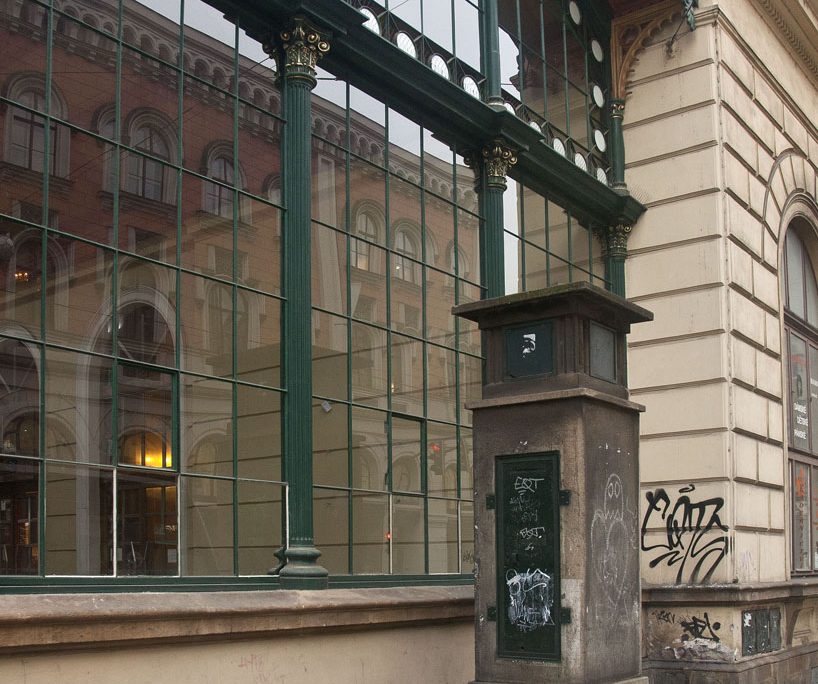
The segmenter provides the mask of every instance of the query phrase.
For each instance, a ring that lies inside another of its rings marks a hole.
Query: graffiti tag
[[[508,617],[511,624],[522,632],[529,632],[544,626],[554,624],[552,614],[554,596],[553,577],[539,568],[534,570],[528,569],[522,573],[510,568],[506,574],[506,581],[509,593]]]
[[[669,566],[677,568],[676,584],[688,582],[693,583],[709,581],[722,559],[727,555],[729,539],[725,533],[729,529],[720,521],[719,513],[724,505],[724,499],[717,497],[695,502],[687,495],[696,489],[692,484],[679,490],[680,495],[674,505],[665,490],[661,488],[646,494],[648,504],[641,530],[641,547],[643,551],[660,551],[650,562],[651,569],[664,562]],[[657,515],[661,521],[657,526],[664,527],[665,535],[658,543],[648,544],[647,531]]]

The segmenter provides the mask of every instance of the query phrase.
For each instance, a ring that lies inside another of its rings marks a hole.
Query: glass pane
[[[349,492],[344,491],[314,488],[313,512],[316,546],[322,552],[318,562],[332,574],[349,574]]]
[[[473,573],[475,569],[474,540],[475,527],[474,518],[474,505],[470,502],[463,501],[460,505],[460,523],[461,545],[461,573]]]
[[[457,415],[457,360],[455,352],[435,345],[427,345],[428,401],[428,418],[455,422]]]
[[[113,573],[113,471],[81,466],[73,466],[50,463],[46,465],[46,575],[109,575]]]
[[[117,158],[115,148],[101,139],[75,131],[70,133],[70,156],[68,147],[69,137],[66,130],[65,141],[58,135],[56,143],[58,156],[55,163],[64,171],[63,175],[71,180],[70,190],[61,182],[56,180],[49,188],[49,211],[59,218],[59,227],[61,231],[84,237],[98,243],[113,246],[113,199],[115,190]],[[94,131],[111,138],[113,134],[113,92],[109,99],[101,100],[110,103],[110,109],[102,112],[98,118],[99,130]],[[149,217],[142,217],[145,223],[150,224],[155,220]],[[94,70],[105,68],[100,60]],[[171,245],[175,245],[175,229]],[[83,125],[87,126],[92,122],[88,121]]]
[[[428,499],[429,512],[428,519],[429,549],[429,573],[459,573],[458,546],[458,529],[457,502],[437,499]]]
[[[184,471],[208,475],[233,476],[232,423],[232,384],[182,374],[180,379],[181,389],[180,436],[183,459],[182,467]]]
[[[390,389],[392,401],[392,410],[415,415],[423,415],[423,343],[417,340],[392,333],[391,338],[391,378]]]
[[[227,284],[184,273],[181,278],[181,331],[185,343],[182,355],[182,367],[188,370],[221,376],[232,376],[234,308],[232,286]]]
[[[809,350],[809,367],[811,371],[809,392],[810,396],[809,401],[809,414],[811,439],[814,446],[818,446],[818,349],[810,345]]]
[[[452,497],[457,497],[457,428],[453,425],[436,423],[429,421],[427,425],[427,487],[429,495]]]
[[[237,486],[238,496],[238,559],[240,575],[264,575],[280,561],[273,554],[282,547],[283,536],[284,490],[283,486],[260,482],[240,481]]]
[[[350,241],[350,258],[352,267],[350,271],[351,313],[354,318],[383,326],[387,324],[386,287],[386,267],[387,251],[365,240],[352,237]],[[369,236],[374,239],[376,231],[368,231]],[[393,320],[395,315],[393,307]],[[419,310],[417,318],[419,321]]]
[[[787,294],[788,306],[793,313],[801,318],[805,318],[804,283],[804,275],[803,247],[799,238],[792,233],[788,233],[786,241]]]
[[[792,462],[793,472],[793,561],[795,570],[811,570],[810,518],[810,480],[809,467],[801,463]]]
[[[383,412],[353,407],[352,412],[352,465],[353,487],[361,489],[378,490],[386,490],[388,485],[388,429],[387,414]]]
[[[313,480],[314,484],[347,487],[349,479],[348,422],[349,406],[324,400],[314,400],[313,409]]]
[[[392,564],[392,573],[397,574],[421,574],[425,572],[424,540],[424,499],[420,497],[400,496],[393,496]]]
[[[813,569],[818,569],[818,468],[810,467],[811,475],[811,492],[812,506],[811,513],[812,523],[813,545],[812,551],[813,561]]]
[[[808,450],[809,446],[808,380],[807,369],[807,349],[805,341],[790,333],[790,367],[791,419],[793,445],[797,448]]]
[[[278,481],[282,480],[281,467],[281,395],[274,391],[238,385],[236,389],[237,393],[237,443],[238,477]]]
[[[343,228],[345,221],[344,205],[346,196],[345,181],[345,155],[339,148],[327,146],[318,138],[313,138],[313,148],[320,148],[334,155],[321,154],[319,149],[314,149],[312,185],[313,218],[317,221],[328,226]],[[327,255],[319,254],[319,259],[323,262]]]
[[[24,336],[36,339],[41,339],[41,299],[43,278],[42,253],[42,229],[30,227],[5,219],[0,219],[0,248],[11,253],[9,259],[0,259],[0,320],[4,320],[9,328],[19,330]]]
[[[182,526],[185,531],[184,542],[184,559],[183,574],[203,576],[233,575],[233,487],[231,481],[196,477],[182,477]]]
[[[386,331],[358,323],[352,322],[351,336],[352,340],[351,358],[352,370],[352,400],[358,402],[386,409],[388,367],[386,357],[387,352],[386,337]]]
[[[236,277],[238,282],[255,289],[274,294],[280,293],[281,227],[281,209],[239,193],[239,199],[242,210],[242,222],[236,236],[237,249],[236,264]]]
[[[342,314],[346,312],[347,237],[345,233],[313,223],[312,234],[313,245],[312,282],[312,305]]]
[[[120,363],[118,367],[118,392],[117,401],[119,440],[119,463],[154,468],[174,468],[172,423],[173,409],[173,391],[171,375],[143,367]]]
[[[474,494],[473,453],[473,434],[471,429],[465,428],[461,428],[460,453],[460,496],[464,499],[474,499]]]
[[[389,499],[387,495],[375,495],[353,492],[353,518],[352,531],[353,573],[358,574],[389,574],[389,538],[390,534],[389,523]]]
[[[281,383],[280,374],[281,304],[278,299],[240,288],[236,292],[235,323],[236,363],[237,379],[258,384],[276,387]]]
[[[178,528],[176,475],[169,474],[129,472],[121,468],[117,474],[117,575],[176,575],[178,571],[178,551],[177,544]]]
[[[471,425],[471,411],[465,407],[472,402],[479,401],[482,397],[482,358],[463,354],[459,354],[460,372],[460,417],[462,424]]]
[[[340,399],[348,399],[347,362],[347,320],[343,318],[315,310],[312,313],[313,334],[312,357],[313,393],[319,396]]]
[[[145,260],[119,255],[119,288],[117,320],[118,338],[118,354],[123,359],[167,366],[175,366],[176,317],[175,312],[176,290],[176,274],[174,270]]]
[[[39,524],[38,518],[39,468],[36,462],[4,457],[0,459],[0,575],[20,575],[37,574],[39,570],[39,553],[38,546]]]
[[[108,358],[75,353],[48,348],[46,352],[45,380],[46,440],[46,458],[63,460],[107,464],[111,464],[112,407],[112,362]]]
[[[392,421],[392,491],[423,492],[421,453],[421,425],[420,421],[402,419],[393,416]]]
[[[38,346],[7,338],[0,337],[0,396],[0,427],[2,439],[2,453],[9,455],[36,456],[40,455],[39,438],[40,403],[38,364],[40,351]]]
[[[79,241],[55,237],[49,240],[46,264],[46,338],[50,342],[78,348],[110,353],[110,313],[112,252]]]

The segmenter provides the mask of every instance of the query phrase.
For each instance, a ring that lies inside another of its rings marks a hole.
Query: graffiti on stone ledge
[[[720,520],[719,514],[725,503],[719,496],[695,502],[689,495],[695,491],[695,484],[679,489],[679,497],[673,502],[665,489],[661,488],[645,493],[648,504],[641,530],[641,549],[647,552],[659,552],[650,561],[651,569],[663,563],[672,568],[676,568],[676,584],[708,582],[723,558],[727,555],[729,546],[728,529]],[[662,527],[666,534],[656,543],[650,543],[647,537],[649,527]]]

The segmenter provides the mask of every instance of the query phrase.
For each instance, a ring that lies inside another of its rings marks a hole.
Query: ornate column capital
[[[505,191],[507,184],[506,178],[510,167],[517,163],[516,151],[507,146],[503,140],[497,139],[477,150],[473,150],[464,154],[464,160],[467,166],[477,171],[481,163],[486,170],[487,186]]]
[[[624,259],[627,254],[627,245],[629,236],[632,230],[632,226],[623,224],[616,224],[616,225],[600,227],[595,229],[595,234],[602,244],[603,251],[605,256]]]
[[[316,66],[318,62],[330,49],[329,34],[320,30],[308,22],[304,16],[295,16],[289,27],[271,38],[263,47],[266,53],[275,59],[280,77],[304,81],[312,88],[316,82]]]

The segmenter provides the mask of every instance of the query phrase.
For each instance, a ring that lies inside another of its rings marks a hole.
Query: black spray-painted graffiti
[[[717,621],[711,623],[708,613],[704,611],[702,619],[696,616],[692,616],[687,620],[680,620],[679,624],[683,628],[682,641],[686,641],[694,639],[706,639],[720,643],[720,639],[716,633],[722,625]]]
[[[521,572],[511,569],[506,574],[506,581],[509,593],[508,617],[511,624],[521,631],[528,632],[547,625],[553,625],[552,612],[554,597],[552,576],[538,569]]]
[[[692,484],[679,490],[680,495],[673,506],[666,491],[661,488],[646,494],[648,504],[641,530],[641,547],[643,551],[660,551],[661,553],[650,561],[651,569],[664,562],[670,567],[677,566],[676,584],[708,582],[721,561],[727,554],[730,540],[726,534],[728,527],[722,524],[718,514],[724,505],[724,499],[716,497],[697,502],[692,501],[688,494],[696,489]],[[648,527],[663,525],[666,534],[658,543],[650,544],[647,539]]]

